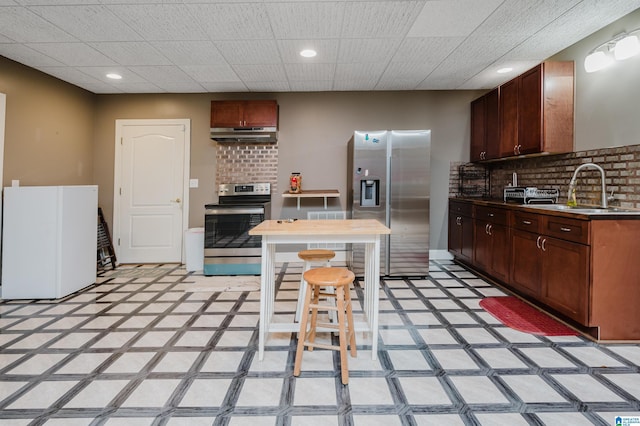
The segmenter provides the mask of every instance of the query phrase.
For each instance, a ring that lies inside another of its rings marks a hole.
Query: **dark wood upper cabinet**
[[[574,64],[571,60],[564,62],[545,62],[502,85],[471,103],[471,162],[531,154],[572,152],[574,145]]]
[[[470,153],[471,161],[480,161],[498,158],[500,153],[499,144],[500,144],[499,123],[499,99],[498,90],[497,88],[471,102],[471,140]]]
[[[278,108],[276,100],[255,100],[251,101],[211,101],[211,127],[222,128],[255,127],[277,127],[278,123]]]

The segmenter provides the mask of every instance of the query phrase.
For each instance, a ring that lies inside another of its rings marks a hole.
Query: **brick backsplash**
[[[277,143],[218,143],[216,151],[216,160],[217,164],[216,179],[216,185],[223,183],[238,183],[267,182],[271,183],[271,189],[272,193],[277,193],[278,149]]]
[[[517,159],[483,164],[489,170],[491,198],[502,198],[504,187],[512,182],[512,174],[516,171],[518,178],[518,186],[559,189],[560,194],[560,203],[566,203],[569,182],[576,167],[584,163],[596,163],[606,171],[606,189],[610,196],[612,190],[615,199],[611,204],[626,207],[640,208],[640,144],[620,147],[583,151],[566,154]],[[579,204],[600,204],[600,174],[592,169],[583,169],[578,176],[576,192]],[[460,179],[458,171],[461,163],[452,163],[450,170],[450,196],[457,196]]]

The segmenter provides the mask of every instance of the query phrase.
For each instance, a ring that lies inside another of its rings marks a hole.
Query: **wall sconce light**
[[[640,53],[640,42],[636,33],[640,33],[640,28],[631,31],[619,34],[612,39],[598,46],[589,53],[585,59],[584,64],[585,70],[589,73],[598,71],[612,64],[616,60],[625,60]]]

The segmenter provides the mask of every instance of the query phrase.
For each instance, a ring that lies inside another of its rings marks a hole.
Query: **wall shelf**
[[[286,192],[282,194],[283,198],[297,198],[297,210],[300,210],[300,203],[301,198],[324,198],[324,209],[327,209],[327,202],[328,198],[336,198],[340,196],[339,191],[334,189],[330,189],[328,190],[304,190],[299,193],[292,193]]]

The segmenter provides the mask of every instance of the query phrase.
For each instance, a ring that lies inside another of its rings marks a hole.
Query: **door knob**
[[[181,199],[179,198],[174,199],[176,200],[171,200],[171,202],[180,203],[181,201]]]

